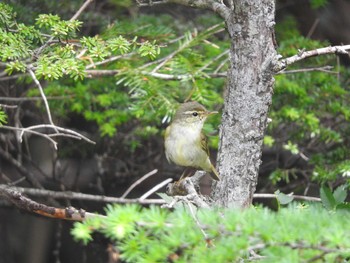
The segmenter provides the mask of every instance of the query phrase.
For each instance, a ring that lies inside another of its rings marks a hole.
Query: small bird
[[[171,124],[167,128],[165,132],[165,153],[168,161],[180,166],[197,168],[210,173],[211,177],[215,180],[219,180],[219,175],[215,168],[212,164],[209,157],[209,152],[207,142],[207,137],[201,132],[206,118],[210,115],[219,113],[215,111],[209,112],[204,106],[197,102],[193,101],[194,102],[187,102],[180,105]],[[186,177],[184,172],[180,179]]]

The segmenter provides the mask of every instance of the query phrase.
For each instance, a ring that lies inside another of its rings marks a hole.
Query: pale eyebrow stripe
[[[205,111],[199,110],[195,110],[193,111],[186,111],[183,113],[187,114],[191,114],[195,112],[200,113]]]

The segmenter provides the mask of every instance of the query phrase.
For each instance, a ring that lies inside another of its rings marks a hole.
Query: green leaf
[[[0,126],[2,126],[2,125],[7,123],[7,116],[5,112],[1,110],[1,107],[0,110]]]
[[[350,203],[340,203],[342,204],[338,204],[336,207],[336,210],[344,210],[350,212]]]
[[[328,210],[332,210],[335,209],[336,205],[336,201],[331,191],[327,186],[323,185],[320,190],[320,197],[323,204]]]
[[[345,200],[347,196],[347,193],[346,186],[342,185],[340,186],[335,190],[333,194],[335,201],[337,205],[343,203]]]
[[[74,228],[71,230],[71,234],[72,234],[75,240],[81,240],[85,245],[90,241],[92,240],[91,231],[88,225],[79,222],[74,224]]]
[[[287,144],[283,146],[284,149],[288,150],[293,154],[298,154],[299,152],[298,146],[295,144],[294,144],[290,141],[289,140]]]
[[[273,137],[268,135],[267,135],[263,137],[265,138],[264,139],[263,141],[264,145],[266,145],[268,147],[272,147],[274,145],[275,141]]]
[[[275,194],[277,199],[280,204],[285,205],[293,201],[294,197],[287,195],[283,193],[278,190],[274,192],[276,193]]]

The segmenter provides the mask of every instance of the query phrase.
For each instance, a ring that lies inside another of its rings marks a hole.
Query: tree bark
[[[230,68],[228,72],[228,81],[220,131],[220,141],[217,167],[222,180],[213,185],[212,196],[217,206],[245,208],[252,204],[252,198],[256,188],[258,177],[258,171],[261,161],[262,143],[267,121],[268,110],[272,100],[274,77],[274,68],[277,63],[277,56],[274,44],[274,21],[275,5],[273,0],[234,0],[234,7],[229,16],[225,18],[228,32],[232,41],[230,52]]]

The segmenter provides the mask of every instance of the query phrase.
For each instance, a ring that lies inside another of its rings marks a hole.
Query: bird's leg
[[[192,176],[195,171],[195,169],[191,167],[186,167],[179,180],[177,181],[179,182],[187,177]]]

